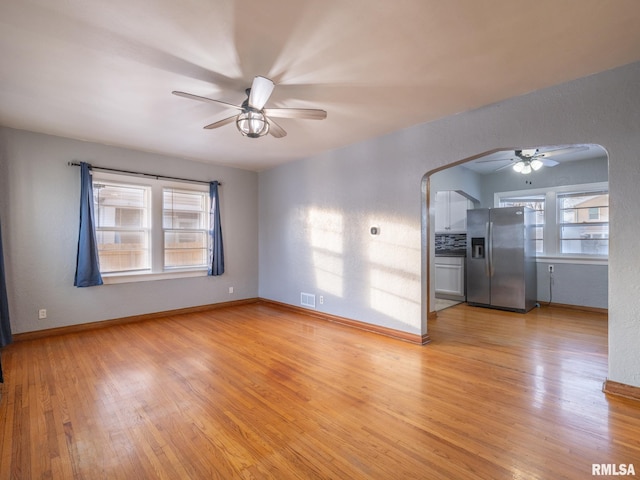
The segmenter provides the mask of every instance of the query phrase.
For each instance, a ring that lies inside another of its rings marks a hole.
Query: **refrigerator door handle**
[[[487,244],[485,248],[485,274],[487,277],[491,277],[490,264],[490,254],[491,250],[490,237],[491,232],[490,229],[490,223],[486,221],[485,226],[485,240]]]
[[[489,276],[492,277],[494,276],[493,251],[493,222],[489,222],[488,225],[488,266]]]

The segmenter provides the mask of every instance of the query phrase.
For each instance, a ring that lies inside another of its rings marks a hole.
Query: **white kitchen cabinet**
[[[464,196],[455,191],[440,191],[436,193],[435,233],[466,233],[466,223],[467,209],[472,208],[471,202]]]
[[[465,288],[465,257],[435,257],[435,296],[438,298],[446,298],[455,300],[466,301],[465,297],[466,293]]]

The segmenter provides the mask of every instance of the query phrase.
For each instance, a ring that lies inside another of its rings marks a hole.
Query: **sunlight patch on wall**
[[[325,292],[341,297],[344,293],[344,262],[343,258],[344,248],[344,223],[342,214],[336,211],[314,208],[310,208],[307,214],[306,221],[306,228],[309,235],[309,240],[312,250],[312,259],[316,280],[316,287]]]
[[[369,261],[371,265],[369,273],[370,289],[370,304],[372,308],[389,316],[405,324],[417,327],[421,326],[421,280],[420,229],[412,225],[399,222],[385,222],[381,227],[381,234],[374,237],[369,237],[368,252]],[[371,219],[369,224],[374,224],[376,219]]]

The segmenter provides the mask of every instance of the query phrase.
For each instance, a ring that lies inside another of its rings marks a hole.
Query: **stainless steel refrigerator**
[[[471,305],[482,306],[515,311],[525,313],[537,305],[537,287],[535,254],[535,211],[526,207],[508,207],[502,208],[467,210],[467,303]]]

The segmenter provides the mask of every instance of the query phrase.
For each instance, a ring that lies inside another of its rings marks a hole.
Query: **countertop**
[[[435,257],[466,257],[466,250],[462,251],[461,251],[455,250],[457,251],[436,251],[435,253]]]

